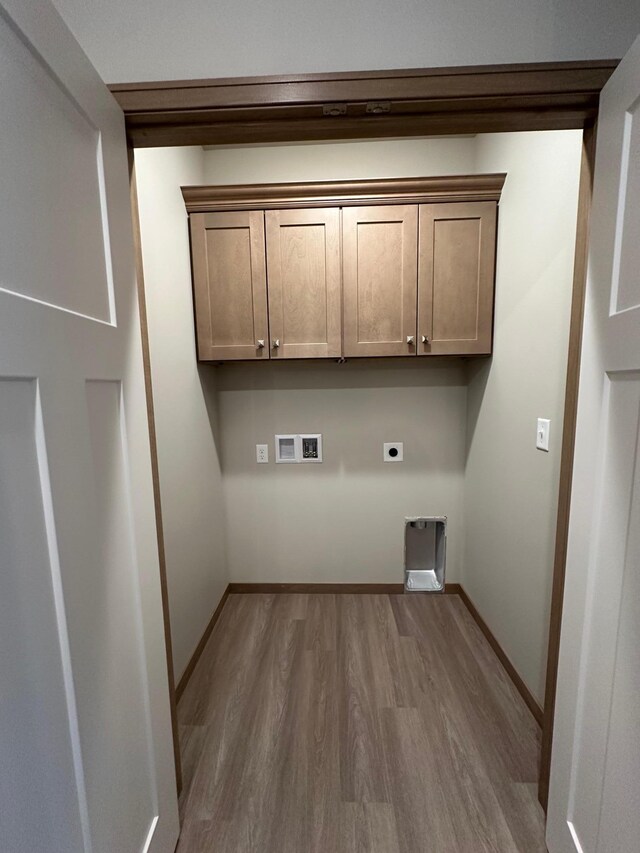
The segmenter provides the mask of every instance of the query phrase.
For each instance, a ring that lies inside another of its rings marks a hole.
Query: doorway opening
[[[252,446],[288,429],[280,420],[299,410],[340,411],[345,435],[361,436],[372,429],[366,420],[358,424],[374,391],[382,408],[394,414],[424,406],[429,417],[439,416],[414,472],[419,499],[427,500],[419,478],[451,507],[452,583],[461,584],[466,601],[539,723],[546,717],[539,798],[545,802],[560,614],[575,413],[593,136],[590,116],[567,120],[568,127],[589,123],[584,134],[577,129],[457,134],[452,137],[422,137],[258,145],[210,145],[137,150],[135,159],[157,451],[157,500],[161,511],[176,680],[181,694],[228,591],[254,585],[340,583],[395,583],[388,574],[345,573],[341,559],[355,567],[347,546],[333,556],[334,574],[322,575],[328,559],[305,516],[309,494],[323,502],[326,530],[339,531],[329,509],[337,502],[328,477],[322,499],[317,496],[317,481],[286,491],[274,469],[253,469]],[[242,184],[484,172],[506,171],[508,178],[500,208],[494,351],[491,360],[453,360],[427,366],[369,363],[195,366],[187,219],[179,189],[190,184]],[[348,440],[334,424],[342,449],[334,471],[347,527],[350,487],[360,493],[367,466],[350,462]],[[535,413],[552,421],[552,450],[547,456],[535,449]],[[373,525],[388,542],[390,519],[381,516]],[[182,584],[199,593],[197,619]],[[424,463],[432,454],[446,461],[441,471]],[[416,419],[400,428],[418,436],[420,419]],[[191,483],[192,504],[185,500],[184,477]],[[192,556],[195,577],[181,570]],[[295,543],[284,555],[279,538]],[[305,555],[306,573],[301,580],[299,555]],[[248,517],[254,526],[254,536],[246,535]]]

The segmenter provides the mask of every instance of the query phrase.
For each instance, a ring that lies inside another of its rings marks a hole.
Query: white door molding
[[[571,509],[548,814],[547,841],[550,853],[631,853],[637,849],[640,827],[640,538],[640,248],[640,37],[603,89],[600,104]]]

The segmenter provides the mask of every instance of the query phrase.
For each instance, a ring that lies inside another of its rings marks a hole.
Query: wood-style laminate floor
[[[545,851],[542,813],[536,798],[539,728],[459,597],[455,595],[245,595],[230,596],[179,705],[184,781],[180,804],[183,826],[178,853],[483,853],[487,851],[530,853]]]

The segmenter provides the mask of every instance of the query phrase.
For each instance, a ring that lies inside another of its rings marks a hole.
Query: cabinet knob
[[[422,335],[421,338],[423,344],[429,344],[430,340],[428,336],[424,335]]]
[[[408,345],[414,345],[414,337],[413,335],[409,335],[408,337],[407,335],[406,341]]]
[[[274,339],[272,343],[273,348],[276,349],[280,347],[280,340],[278,339]]]
[[[259,339],[257,342],[257,348],[259,349],[264,348],[265,344],[265,342],[263,339]]]

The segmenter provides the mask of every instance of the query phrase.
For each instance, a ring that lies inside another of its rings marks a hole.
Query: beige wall
[[[466,381],[461,361],[441,362],[430,365],[388,361],[383,365],[351,361],[344,365],[319,363],[226,365],[218,373],[230,573],[233,581],[403,583],[403,539],[405,515],[448,515],[449,521],[448,580],[459,580],[463,540],[463,487],[466,421]],[[324,462],[320,465],[274,464],[274,434],[319,431],[323,436]],[[383,442],[404,441],[404,463],[383,463]],[[256,465],[255,444],[269,444],[270,465]]]
[[[351,141],[294,145],[219,147],[205,151],[204,158],[206,183],[219,184],[382,178],[412,176],[458,174],[472,172],[475,155],[475,137],[445,138]]]
[[[581,132],[567,132],[488,135],[478,137],[476,166],[479,171],[505,170],[508,174],[500,205],[497,268],[494,354],[491,362],[469,362],[468,441],[465,485],[465,553],[462,580],[465,588],[532,693],[543,702],[560,455],[579,173]],[[549,454],[535,449],[537,417],[551,418],[551,441]]]
[[[174,662],[176,675],[179,679],[228,583],[225,548],[224,510],[216,424],[215,374],[207,368],[198,368],[195,356],[187,218],[180,190],[181,184],[200,183],[203,179],[202,150],[198,148],[138,149],[135,157],[139,199],[155,411]]]

